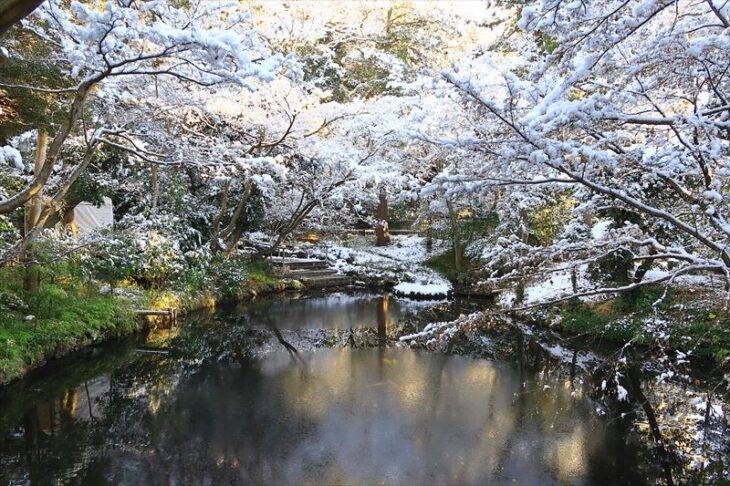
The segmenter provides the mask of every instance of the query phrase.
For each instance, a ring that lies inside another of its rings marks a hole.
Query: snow
[[[400,295],[417,297],[447,297],[452,291],[451,286],[447,283],[442,282],[438,283],[419,283],[401,282],[394,287],[393,290],[396,294]]]
[[[612,220],[603,220],[595,223],[591,229],[591,237],[596,240],[604,238],[608,230],[612,223]]]
[[[709,202],[718,204],[722,202],[723,198],[721,194],[717,191],[713,190],[708,190],[703,193],[704,199]]]
[[[526,305],[558,299],[574,293],[572,277],[570,270],[563,270],[559,271],[549,272],[546,275],[526,284],[524,292],[524,298],[520,305]],[[502,293],[499,298],[499,303],[504,306],[510,306],[517,305],[515,290]],[[581,288],[588,286],[589,282],[587,271],[587,265],[583,265],[577,270],[578,276],[578,286]]]
[[[398,295],[431,298],[448,296],[452,289],[451,283],[434,271],[424,266],[424,262],[431,256],[438,253],[443,249],[436,247],[431,252],[427,251],[425,237],[414,235],[392,235],[389,246],[375,247],[372,235],[357,239],[348,246],[328,241],[323,242],[312,251],[313,256],[328,258],[336,269],[341,273],[352,274],[374,278],[385,278],[397,281],[394,290]]]
[[[485,288],[499,290],[524,281],[524,298],[517,303],[515,291],[499,293],[501,305],[532,305],[620,284],[590,279],[587,269],[608,254],[633,255],[654,265],[644,278],[674,285],[720,289],[729,266],[719,257],[728,249],[730,168],[726,131],[730,124],[726,98],[730,77],[725,74],[730,38],[717,13],[703,3],[680,5],[680,14],[657,0],[622,2],[543,1],[510,10],[506,24],[523,29],[502,37],[495,22],[489,22],[489,36],[482,20],[457,24],[425,10],[442,6],[412,6],[427,20],[437,20],[459,36],[441,40],[438,28],[427,30],[428,44],[412,46],[435,55],[439,45],[457,50],[415,68],[379,46],[389,5],[339,2],[322,9],[298,1],[268,7],[274,14],[252,16],[237,2],[196,2],[194,16],[184,2],[71,2],[48,0],[24,24],[53,46],[53,61],[69,70],[69,86],[103,77],[93,88],[95,108],[86,131],[74,130],[57,153],[45,194],[57,192],[72,165],[68,156],[107,129],[133,127],[138,134],[128,140],[142,150],[170,154],[169,162],[189,165],[196,172],[177,182],[162,168],[163,187],[182,188],[173,208],[168,200],[149,212],[149,165],[115,164],[113,183],[96,169],[89,174],[114,191],[124,180],[125,225],[136,238],[132,250],[152,250],[157,245],[150,233],[158,231],[175,267],[206,253],[206,230],[219,213],[226,228],[246,183],[255,189],[256,203],[246,206],[247,228],[262,229],[244,238],[254,247],[271,246],[278,236],[309,231],[331,236],[356,221],[371,224],[379,190],[385,192],[395,214],[403,209],[445,240],[459,234]],[[447,242],[427,251],[424,236],[393,236],[391,246],[375,247],[372,237],[324,241],[303,262],[326,258],[333,267],[362,281],[386,281],[399,296],[445,298],[453,290],[449,282],[424,264],[431,257],[445,252]],[[330,73],[349,77],[351,65],[364,62],[385,75],[390,95],[363,97],[368,85],[335,103]],[[22,186],[30,180],[21,154],[32,154],[33,140],[22,144],[15,137],[0,149],[0,177],[8,174]],[[464,317],[455,324],[441,323],[401,340],[436,346],[470,320]],[[645,334],[663,344],[671,337],[674,323],[648,316],[642,323]],[[673,370],[661,370],[652,387],[666,387],[678,379]],[[460,236],[459,222],[472,216],[491,221],[488,231],[465,224]],[[308,46],[298,60],[277,50],[290,45]],[[622,401],[629,397],[617,379],[610,389]],[[696,425],[702,420],[702,402],[687,417]],[[238,244],[222,237],[219,246],[234,253]],[[545,347],[554,356],[564,356],[568,351],[557,345]],[[722,16],[730,15],[726,2],[712,0]],[[10,198],[14,183],[0,188],[0,199]],[[676,352],[676,365],[687,362],[689,353]],[[224,188],[231,188],[227,211],[222,206]],[[297,207],[311,207],[311,212],[296,218]],[[266,88],[251,94],[245,88],[253,89],[266,81]],[[285,144],[266,145],[283,135]],[[487,40],[500,37],[498,50]]]
[[[407,342],[417,340],[421,338],[430,338],[435,335],[435,333],[454,326],[454,323],[448,322],[438,322],[434,323],[431,323],[426,326],[423,331],[422,331],[408,335],[400,336],[399,341],[403,342]],[[430,342],[436,342],[428,340]]]
[[[17,149],[9,145],[0,147],[0,161],[5,162],[10,162],[18,170],[24,170],[24,167],[21,154]]]
[[[673,281],[675,284],[687,287],[721,288],[725,283],[719,278],[715,278],[711,275],[678,275]],[[648,271],[645,275],[644,280],[653,280],[668,276],[670,272],[669,271],[657,268]]]
[[[320,262],[321,260],[317,258],[311,258],[289,257],[281,257],[275,256],[270,258],[272,262],[285,264],[290,263],[295,263]]]

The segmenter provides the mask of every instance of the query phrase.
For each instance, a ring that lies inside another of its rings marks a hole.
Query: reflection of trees
[[[426,308],[429,304],[422,302],[393,299],[386,295],[334,293],[323,296],[314,295],[303,298],[284,298],[280,296],[268,299],[264,298],[236,308],[235,312],[248,318],[251,324],[255,326],[264,325],[267,318],[273,317],[280,329],[318,328],[327,329],[346,330],[350,328],[373,328],[379,321],[383,312],[388,324],[415,310]],[[385,299],[386,305],[382,307]]]
[[[1,398],[8,406],[0,424],[0,456],[4,465],[0,469],[0,483],[5,484],[27,476],[31,484],[48,484],[64,478],[76,477],[79,470],[90,477],[104,477],[99,469],[104,461],[108,446],[112,445],[112,450],[120,444],[140,447],[146,443],[154,415],[153,406],[169,394],[177,378],[178,362],[148,355],[130,355],[127,351],[119,353],[111,352],[95,361],[82,361],[66,360],[63,373],[52,373],[32,383],[36,388]],[[93,375],[100,372],[107,373],[100,377]],[[15,385],[4,391],[13,391]]]
[[[674,484],[670,459],[670,454],[657,420],[653,407],[651,403],[642,390],[641,381],[641,367],[636,363],[632,363],[627,370],[628,383],[630,392],[629,397],[634,403],[640,405],[646,415],[659,457],[663,469],[665,480],[668,486],[673,486]]]
[[[501,445],[497,450],[494,461],[496,471],[505,471],[511,461],[514,450],[514,441],[521,439],[521,435],[515,429],[520,428],[525,426],[525,421],[527,401],[527,394],[524,386],[527,380],[526,370],[530,361],[529,356],[526,352],[524,341],[524,335],[521,333],[516,333],[516,348],[518,359],[518,381],[515,393],[516,399],[512,401],[512,416],[510,425],[506,424],[504,418],[502,418],[502,428],[513,429],[501,435],[502,440]]]
[[[385,295],[379,298],[377,302],[376,312],[377,320],[377,331],[379,346],[383,347],[387,342],[387,334],[390,321],[388,312],[389,296]]]
[[[45,369],[35,372],[30,380],[21,380],[0,389],[0,484],[6,484],[26,476],[31,484],[47,484],[49,475],[58,477],[86,462],[92,455],[99,438],[96,424],[90,421],[89,408],[97,395],[86,396],[85,382],[91,382],[94,378],[108,374],[128,358],[130,349],[122,342],[118,342],[101,356],[91,360],[72,357],[61,360]],[[93,349],[87,351],[86,355],[95,354]],[[89,405],[80,406],[85,400]]]
[[[182,374],[178,360],[154,355],[138,355],[108,370],[109,384],[99,408],[91,408],[91,400],[85,399],[87,375],[48,396],[52,404],[39,413],[33,400],[9,427],[0,427],[0,455],[18,458],[8,475],[30,470],[33,482],[43,482],[73,470],[79,470],[79,481],[137,484],[265,483],[272,484],[315,482],[485,483],[504,479],[578,481],[611,477],[637,479],[634,452],[622,442],[622,433],[604,436],[600,424],[592,423],[586,410],[574,406],[567,387],[544,391],[536,373],[550,374],[552,365],[541,348],[516,336],[517,365],[513,367],[477,360],[380,348],[376,350],[328,350],[306,355],[308,372],[302,375],[297,352],[276,353],[265,360],[231,359],[225,365],[212,358]],[[205,323],[204,331],[186,330],[173,340],[181,345],[176,356],[198,356],[219,349],[232,354],[247,338],[245,325]],[[375,305],[379,340],[387,337],[390,307],[386,297]],[[575,463],[563,465],[567,453],[579,452],[576,476],[571,476]],[[24,423],[24,436],[7,442],[18,423]],[[79,421],[82,412],[94,420]],[[278,331],[274,318],[267,321]]]

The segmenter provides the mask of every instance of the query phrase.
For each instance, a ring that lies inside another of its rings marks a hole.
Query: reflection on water
[[[384,318],[389,325],[408,315],[434,305],[433,301],[416,301],[404,299],[397,299],[388,295],[333,293],[328,295],[303,298],[295,296],[276,297],[253,302],[239,304],[233,312],[246,315],[253,325],[275,325],[281,329],[297,329],[301,328],[345,330],[351,328],[374,327]],[[383,300],[389,301],[383,306]]]
[[[205,365],[183,372],[180,363],[167,356],[126,352],[88,362],[72,364],[45,377],[27,380],[0,392],[0,483],[43,484],[63,479],[82,484],[495,484],[642,484],[642,478],[636,474],[636,449],[627,443],[627,436],[590,413],[590,404],[572,384],[520,360],[512,364],[382,348],[368,349],[329,349],[295,356],[280,351],[250,362]],[[375,326],[386,331],[395,300],[382,298],[366,301]],[[346,316],[354,304],[347,299],[331,315]],[[308,321],[309,310],[299,310],[300,321]],[[282,311],[285,321],[292,323],[294,313]],[[269,316],[276,316],[281,304],[274,304]]]

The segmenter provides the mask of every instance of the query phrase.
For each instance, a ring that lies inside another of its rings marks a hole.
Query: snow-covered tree
[[[117,1],[94,3],[49,1],[44,3],[24,25],[54,49],[52,62],[64,68],[70,82],[68,87],[47,87],[32,84],[16,85],[2,84],[0,88],[24,89],[51,94],[68,101],[62,121],[53,128],[53,135],[34,174],[20,190],[0,200],[0,214],[10,213],[36,197],[50,181],[55,191],[23,240],[4,259],[13,259],[43,227],[76,179],[84,173],[98,146],[106,144],[128,151],[143,159],[152,160],[158,152],[139,143],[137,135],[118,128],[112,119],[106,125],[88,126],[87,119],[94,110],[89,105],[90,96],[119,100],[149,96],[157,78],[172,78],[182,86],[212,86],[222,83],[235,83],[254,89],[256,80],[273,80],[283,58],[272,54],[259,42],[256,32],[247,22],[247,17],[236,3],[222,2],[200,3],[188,8],[164,1],[142,3]],[[75,166],[63,167],[52,179],[59,155],[71,135],[80,134],[87,153]],[[131,84],[127,81],[138,77],[148,79],[147,90],[132,91],[141,84]]]
[[[648,265],[638,266],[632,280],[617,289],[625,290],[648,284],[671,281],[684,274],[717,273],[730,284],[730,228],[727,201],[730,133],[729,24],[730,7],[723,3],[662,1],[589,3],[545,1],[523,8],[519,26],[526,32],[513,40],[513,51],[497,50],[477,53],[471,62],[443,73],[443,79],[460,94],[465,108],[474,121],[474,140],[454,142],[475,155],[470,163],[435,180],[445,187],[476,183],[475,190],[486,192],[504,188],[527,195],[532,191],[569,192],[574,198],[574,224],[568,225],[562,238],[544,248],[531,248],[520,238],[505,239],[495,251],[503,257],[491,261],[514,268],[537,267],[550,270],[563,261],[570,267],[590,262],[608,254],[627,252],[632,261],[669,263],[669,271],[644,279]],[[585,238],[595,218],[614,220],[598,240]],[[602,292],[607,289],[585,289],[586,294]],[[576,233],[578,225],[589,227]]]

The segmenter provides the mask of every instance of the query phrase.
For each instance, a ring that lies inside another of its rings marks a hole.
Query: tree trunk
[[[464,245],[463,245],[461,232],[459,226],[458,216],[451,202],[447,201],[448,216],[451,229],[452,248],[454,256],[454,265],[456,270],[458,271],[462,269],[464,264]]]
[[[43,0],[0,0],[0,38],[16,23],[27,16],[43,3]]]
[[[159,193],[159,188],[158,169],[157,165],[152,165],[151,170],[151,193],[152,191],[151,206],[152,212],[155,213],[157,209]]]
[[[26,205],[25,212],[25,234],[31,231],[38,223],[42,208],[42,197],[43,193],[41,189]],[[21,258],[25,261],[24,284],[25,291],[36,291],[39,283],[39,277],[38,270],[29,257],[32,252],[32,248],[29,244]],[[43,129],[39,129],[38,131],[34,157],[34,174],[38,174],[41,170],[45,161],[47,152],[48,138],[47,132]]]
[[[57,211],[65,196],[69,189],[78,178],[87,168],[93,158],[95,150],[98,146],[98,142],[94,141],[87,149],[84,159],[70,173],[55,194],[45,205],[36,223],[24,236],[21,240],[8,250],[5,253],[0,261],[0,265],[7,265],[17,261],[25,252],[34,239],[38,236],[51,216]]]
[[[218,253],[221,249],[220,223],[227,210],[228,199],[228,195],[230,187],[230,181],[226,181],[222,187],[221,204],[220,210],[213,220],[212,225],[210,246],[213,254]]]
[[[648,271],[650,270],[653,263],[653,258],[647,258],[643,260],[634,273],[632,280],[633,283],[638,283],[642,281]],[[649,255],[655,255],[657,252],[653,247],[649,247]]]
[[[386,195],[384,190],[381,188],[379,195],[379,202],[377,210],[377,220],[375,229],[376,237],[376,246],[385,246],[390,243],[390,239],[387,220],[388,216],[388,208]]]
[[[248,201],[252,191],[253,186],[253,182],[250,180],[244,183],[243,193],[236,207],[229,223],[222,231],[222,237],[227,248],[226,254],[231,254],[236,250],[237,245],[246,229],[245,224],[245,218],[242,219],[243,214],[248,205]]]
[[[78,229],[76,221],[74,207],[66,211],[63,218],[63,225],[65,230],[70,231],[72,236],[76,237],[78,233]]]
[[[48,137],[46,130],[41,128],[38,132],[34,157],[34,174],[38,174],[42,169],[47,155]],[[26,222],[26,230],[35,226],[40,216],[42,205],[42,201],[41,200],[43,191],[41,190],[31,199],[27,205]]]

